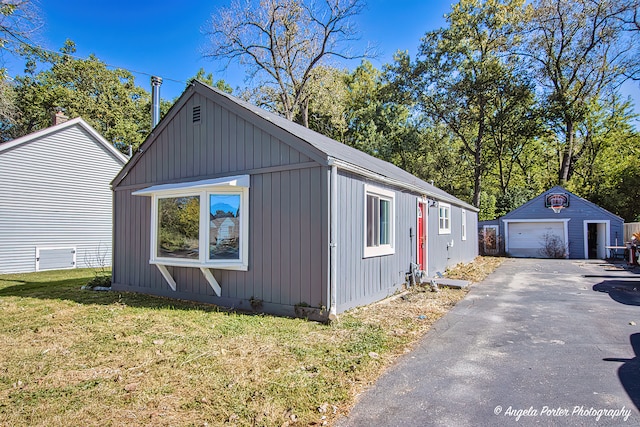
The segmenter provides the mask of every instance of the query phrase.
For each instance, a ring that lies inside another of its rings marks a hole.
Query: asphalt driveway
[[[466,298],[436,324],[414,351],[404,356],[369,390],[362,394],[349,416],[338,421],[339,426],[374,426],[585,425],[640,425],[640,274],[614,268],[603,261],[508,259],[482,283],[474,285]]]

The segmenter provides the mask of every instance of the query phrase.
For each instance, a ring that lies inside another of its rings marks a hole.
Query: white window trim
[[[364,189],[363,230],[363,258],[391,255],[395,253],[395,193],[391,191],[367,184],[365,184]],[[372,246],[372,247],[367,246],[367,195],[374,195],[391,202],[390,223],[390,243],[387,245]]]
[[[156,265],[171,288],[176,291],[176,283],[166,268],[167,266],[199,268],[207,281],[219,297],[221,293],[221,287],[208,269],[218,269],[242,271],[248,271],[249,214],[249,197],[250,179],[249,175],[242,175],[215,179],[181,183],[157,185],[133,192],[132,195],[151,196],[150,253],[149,263]],[[197,195],[200,199],[199,234],[199,259],[166,258],[157,256],[158,204],[159,199],[173,197],[188,197]],[[239,239],[240,255],[238,260],[210,260],[208,251],[210,235],[209,225],[209,195],[222,193],[237,194],[241,197],[240,234]]]
[[[451,234],[451,205],[447,203],[439,202],[438,205],[438,234]],[[440,209],[442,208],[446,208],[448,213],[447,218],[447,227],[441,227],[441,222]]]
[[[465,209],[461,209],[461,240],[466,242],[467,238],[467,220],[466,211]]]

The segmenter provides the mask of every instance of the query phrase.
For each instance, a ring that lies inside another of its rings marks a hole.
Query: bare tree
[[[577,126],[584,118],[591,99],[597,99],[605,90],[614,90],[638,65],[632,38],[626,37],[621,24],[625,16],[633,12],[636,4],[634,0],[536,0],[531,11],[530,27],[527,49],[523,54],[531,59],[532,68],[536,70],[539,84],[544,88],[549,116],[556,124],[560,142],[558,182],[563,185],[569,180],[573,164],[579,151],[576,136]]]
[[[246,67],[248,75],[260,92],[268,107],[292,120],[297,118],[300,123],[308,127],[309,123],[308,112],[309,96],[308,85],[317,66],[326,65],[329,58],[342,59],[355,59],[370,56],[371,52],[367,49],[362,54],[353,54],[350,50],[350,44],[359,39],[353,20],[365,7],[364,0],[317,0],[233,0],[231,6],[219,9],[213,16],[205,33],[209,37],[210,45],[203,55],[216,60],[226,60],[226,66],[235,61]]]
[[[14,53],[18,51],[24,45],[33,45],[31,38],[38,30],[41,26],[41,22],[39,18],[39,11],[32,0],[2,0],[0,3],[0,49]]]
[[[0,3],[0,67],[4,62],[2,57],[6,53],[14,54],[19,53],[24,46],[33,46],[31,39],[32,35],[40,28],[40,24],[39,13],[32,0],[2,0]],[[15,105],[15,96],[12,84],[7,81],[6,74],[6,69],[2,68],[0,71],[0,128],[13,123],[17,113]]]

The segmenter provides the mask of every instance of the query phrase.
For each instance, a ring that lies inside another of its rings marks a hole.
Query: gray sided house
[[[0,144],[0,273],[20,272],[98,266],[102,263],[107,266],[111,265],[112,219],[112,193],[109,184],[126,162],[126,158],[81,118],[76,118],[8,142]]]
[[[576,259],[603,259],[611,256],[611,247],[623,245],[623,219],[616,215],[568,191],[562,187],[556,186],[534,198],[523,205],[496,220],[479,222],[482,249],[487,254],[502,252],[511,257],[531,257],[538,258],[561,257]],[[554,248],[563,250],[554,252]]]
[[[196,81],[184,93],[113,182],[114,198],[114,245],[113,288],[198,301],[247,310],[322,318],[387,297],[402,286],[413,263],[419,263],[430,275],[457,263],[473,261],[477,254],[477,209],[396,167]]]

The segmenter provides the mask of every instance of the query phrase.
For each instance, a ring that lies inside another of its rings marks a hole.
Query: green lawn
[[[348,410],[356,394],[369,385],[397,355],[407,350],[432,324],[464,295],[463,291],[448,290],[435,294],[416,288],[403,297],[349,312],[330,325],[295,319],[229,312],[213,306],[127,293],[80,290],[93,276],[92,270],[67,270],[32,274],[0,275],[0,425],[223,425],[330,425],[335,418]]]

